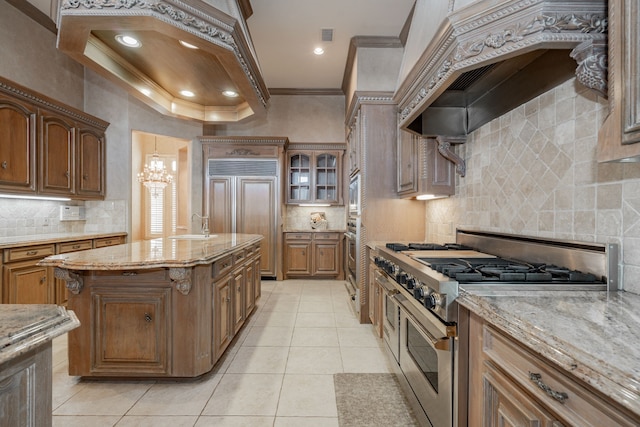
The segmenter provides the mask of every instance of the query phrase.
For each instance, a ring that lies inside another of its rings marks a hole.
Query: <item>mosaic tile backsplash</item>
[[[596,162],[597,132],[608,112],[607,103],[584,88],[573,79],[487,124],[470,135],[466,144],[459,146],[458,154],[467,161],[467,175],[457,179],[455,196],[428,202],[426,211],[427,241],[443,243],[455,240],[455,228],[464,228],[572,240],[619,244],[621,265],[620,274],[622,287],[629,292],[640,293],[640,163],[614,163],[600,164]]]
[[[0,198],[0,237],[23,236],[70,232],[75,233],[94,233],[126,231],[126,221],[127,203],[123,200],[68,202],[33,200],[13,199]],[[60,221],[60,206],[75,205],[84,206],[86,211],[86,220],[72,221]]]

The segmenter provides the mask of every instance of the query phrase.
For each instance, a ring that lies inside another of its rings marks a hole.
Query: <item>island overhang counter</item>
[[[41,261],[41,265],[54,267],[55,276],[65,280],[69,291],[68,308],[76,313],[82,325],[68,335],[69,375],[88,377],[157,377],[186,378],[199,376],[210,371],[255,308],[256,301],[260,296],[260,249],[261,235],[239,234],[218,234],[205,238],[163,238],[133,242],[110,247],[51,256]]]

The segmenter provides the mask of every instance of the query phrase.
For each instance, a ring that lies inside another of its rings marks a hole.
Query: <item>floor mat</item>
[[[334,377],[334,381],[339,423],[340,427],[360,427],[419,426],[408,404],[395,375],[380,373],[336,373]]]

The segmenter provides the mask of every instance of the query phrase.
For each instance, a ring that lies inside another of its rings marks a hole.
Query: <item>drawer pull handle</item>
[[[46,276],[42,276],[44,277],[41,277],[40,282],[42,284],[46,282],[47,277]]]
[[[145,313],[144,316],[146,322],[151,322],[152,320],[152,318],[150,314],[149,313]]]
[[[530,371],[529,375],[531,381],[535,384],[549,396],[558,401],[564,404],[569,397],[567,393],[563,392],[559,392],[554,390],[543,382],[542,379],[541,374],[537,373],[531,373]]]
[[[2,167],[3,169],[7,169],[8,166],[7,161],[3,161],[2,163]]]
[[[38,254],[38,251],[36,250],[30,250],[32,251],[28,251],[27,250],[26,255],[30,255],[29,256]]]
[[[126,272],[122,272],[122,276],[136,276],[137,274],[137,272],[129,271],[124,271]]]
[[[77,244],[78,245],[74,245],[73,244],[72,249],[77,249],[81,247],[81,245]]]

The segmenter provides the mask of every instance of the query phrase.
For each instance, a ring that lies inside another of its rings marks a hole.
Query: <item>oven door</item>
[[[383,331],[383,338],[390,351],[395,359],[396,363],[399,363],[400,339],[400,309],[395,297],[399,292],[386,276],[378,270],[375,270],[375,280],[380,285],[383,290],[382,299]]]
[[[401,294],[396,298],[400,305],[400,363],[401,369],[433,427],[453,427],[453,382],[454,338],[447,338],[443,323],[429,312],[420,312]]]

